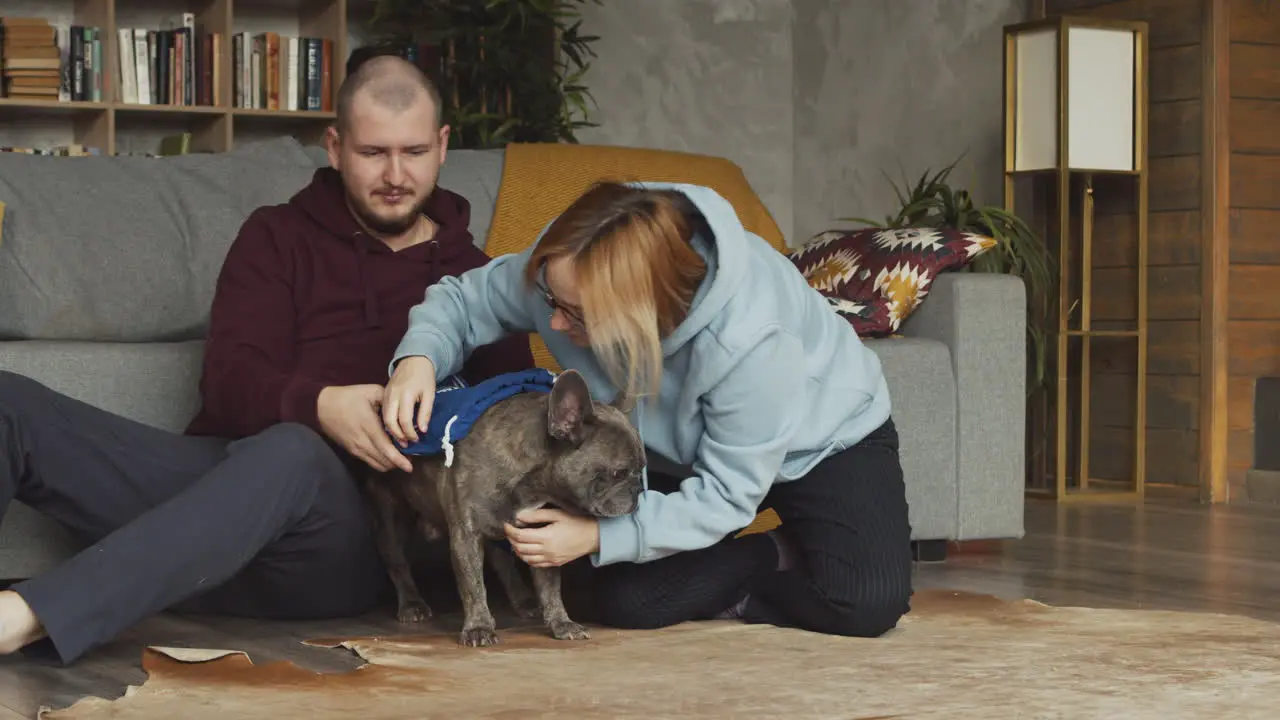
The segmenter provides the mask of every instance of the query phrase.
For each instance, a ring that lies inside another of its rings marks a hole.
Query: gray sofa
[[[0,369],[25,374],[81,400],[151,425],[180,432],[196,410],[203,330],[220,261],[244,217],[258,205],[282,202],[308,182],[315,167],[327,162],[322,152],[287,138],[241,147],[227,153],[155,159],[134,157],[58,158],[0,154],[0,199],[6,206],[0,247]],[[1024,338],[1022,282],[1009,277],[959,273],[938,277],[929,296],[904,326],[903,338],[868,341],[885,362],[900,435],[915,539],[936,541],[1022,537],[1023,530]],[[78,549],[79,542],[47,518],[14,501],[0,521],[0,579],[24,578],[44,571]],[[453,151],[440,181],[472,202],[472,229],[478,244],[484,244],[501,179],[502,151]]]

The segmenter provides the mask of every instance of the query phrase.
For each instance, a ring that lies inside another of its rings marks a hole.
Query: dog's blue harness
[[[420,433],[418,440],[400,449],[405,455],[433,455],[444,452],[446,466],[452,466],[454,444],[466,436],[474,424],[486,410],[503,399],[528,391],[551,392],[556,376],[548,370],[537,368],[529,370],[501,374],[470,387],[458,376],[451,376],[437,387],[426,433]]]

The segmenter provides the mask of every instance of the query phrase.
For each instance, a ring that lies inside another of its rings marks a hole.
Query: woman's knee
[[[844,608],[837,614],[832,633],[845,636],[865,638],[877,638],[895,628],[900,620],[909,610],[909,601],[905,599],[884,597],[865,602],[858,607]]]
[[[827,598],[832,611],[828,616],[826,632],[844,636],[867,638],[878,637],[895,628],[902,617],[909,612],[912,592],[909,566],[901,578],[895,578],[896,573],[887,572],[879,576],[882,581],[873,586],[859,583],[858,587],[847,588],[844,592],[828,593]],[[868,576],[864,575],[859,580],[864,580]]]
[[[825,627],[814,627],[820,631],[844,636],[868,638],[878,637],[895,628],[900,619],[909,612],[912,593],[912,564],[908,553],[895,554],[890,557],[875,553],[862,555],[860,563],[818,563],[812,581],[827,610],[812,621]]]

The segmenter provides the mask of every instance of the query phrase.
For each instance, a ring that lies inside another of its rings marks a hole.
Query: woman
[[[436,284],[410,313],[409,328],[396,353],[384,401],[384,420],[391,435],[406,443],[426,426],[436,382],[457,372],[468,353],[509,333],[538,331],[561,367],[579,370],[597,401],[612,401],[623,391],[652,461],[654,453],[686,468],[682,478],[649,476],[635,513],[597,520],[544,509],[520,517],[542,528],[506,529],[514,551],[531,566],[559,566],[589,555],[600,622],[618,627],[653,628],[695,619],[731,617],[834,634],[873,637],[892,629],[909,607],[911,565],[908,511],[887,389],[878,359],[784,256],[742,227],[731,204],[708,187],[670,183],[599,183],[550,224],[530,249]],[[776,532],[733,538],[763,508],[772,506],[783,522]]]

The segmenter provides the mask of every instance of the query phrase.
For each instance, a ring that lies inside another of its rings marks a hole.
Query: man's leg
[[[14,497],[61,522],[87,543],[96,541],[189,485],[224,458],[227,442],[213,438],[186,437],[141,424],[63,395],[34,380],[0,370],[0,517]]]
[[[749,622],[761,622],[847,636],[876,637],[893,628],[910,607],[912,562],[910,543],[911,534],[903,473],[899,460],[897,432],[891,420],[857,445],[826,458],[801,480],[775,485],[768,500],[783,522],[779,531],[794,566],[777,572],[765,582],[756,583],[746,601],[742,617]]]
[[[361,612],[376,598],[378,563],[358,495],[338,457],[316,433],[297,425],[282,425],[234,444],[161,432],[73,400],[26,378],[0,372],[0,506],[14,496],[65,523],[92,544],[55,570],[12,587],[37,616],[49,637],[36,645],[54,650],[65,664],[141,619],[184,600],[212,609],[278,617],[295,609],[303,617]]]
[[[93,543],[196,480],[225,455],[225,441],[209,438],[191,438],[153,428],[102,410],[59,393],[34,380],[0,370],[0,518],[15,497],[59,521],[86,543]],[[11,590],[0,592],[0,652],[10,652],[39,634],[40,629],[24,599]]]
[[[367,612],[391,592],[390,581],[379,554],[367,502],[347,468],[343,467],[330,447],[316,434],[299,426],[280,426],[296,429],[304,457],[297,462],[297,479],[306,485],[309,499],[298,506],[296,522],[290,523],[278,538],[269,542],[248,566],[219,586],[175,605],[174,611],[232,615],[265,619],[300,620],[351,616]]]

